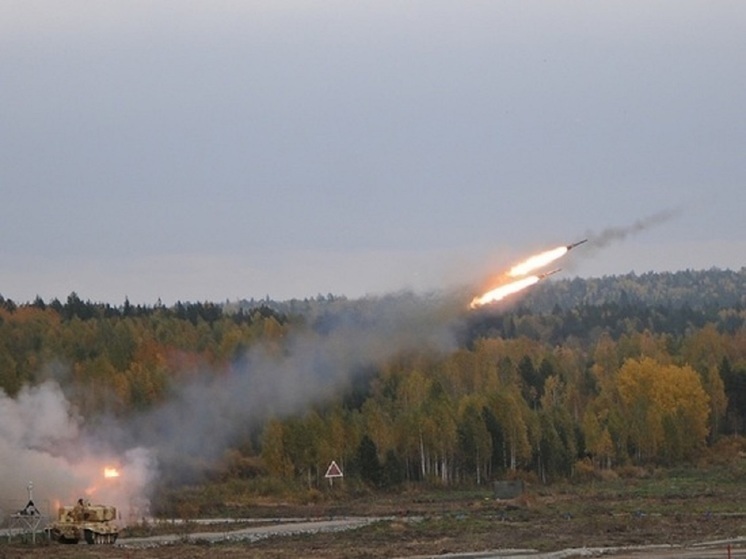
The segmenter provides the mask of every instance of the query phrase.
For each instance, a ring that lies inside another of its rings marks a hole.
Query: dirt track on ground
[[[601,495],[587,496],[568,494],[531,495],[517,502],[504,502],[472,494],[442,493],[438,499],[415,493],[322,505],[286,507],[256,507],[251,510],[252,524],[219,523],[208,528],[195,522],[174,526],[124,531],[115,546],[62,545],[49,542],[34,546],[19,541],[0,545],[0,559],[162,559],[283,558],[366,559],[404,557],[421,557],[480,552],[483,556],[506,557],[505,550],[523,550],[520,555],[555,559],[599,555],[628,559],[726,558],[729,541],[733,558],[746,558],[746,542],[739,539],[746,534],[746,516],[740,513],[741,494],[731,491],[645,498],[626,495]],[[278,522],[279,517],[292,517],[292,521]],[[146,538],[163,537],[163,542]],[[713,541],[711,546],[698,545]]]

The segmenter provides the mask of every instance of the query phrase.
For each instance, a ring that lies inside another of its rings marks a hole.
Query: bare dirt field
[[[746,535],[746,508],[742,505],[746,490],[737,478],[711,484],[707,477],[685,478],[616,481],[612,483],[557,488],[529,487],[524,497],[511,501],[494,500],[489,491],[406,491],[393,495],[325,502],[317,505],[264,505],[236,511],[236,521],[203,525],[195,521],[165,526],[147,525],[124,531],[115,546],[63,545],[46,541],[32,545],[19,539],[0,543],[0,559],[34,558],[87,559],[256,558],[261,559],[295,557],[318,558],[361,558],[424,557],[462,553],[489,552],[487,556],[512,556],[507,550],[535,550],[534,557],[607,556],[630,558],[692,558],[729,557],[746,557],[746,542],[738,539]],[[282,534],[278,525],[290,527]]]

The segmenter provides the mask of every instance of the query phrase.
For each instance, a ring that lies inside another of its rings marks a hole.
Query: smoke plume
[[[0,455],[3,470],[0,479],[0,495],[14,497],[23,506],[26,485],[32,480],[36,504],[48,503],[52,509],[61,504],[72,504],[80,497],[118,506],[122,515],[146,513],[152,482],[157,478],[175,482],[191,479],[196,465],[213,465],[237,439],[261,427],[269,416],[283,417],[305,411],[311,405],[339,395],[368,374],[372,368],[401,351],[414,348],[447,351],[454,347],[452,311],[441,297],[425,298],[406,293],[351,302],[327,302],[305,318],[308,327],[294,327],[286,337],[254,345],[237,358],[227,370],[207,371],[174,381],[170,398],[164,404],[127,420],[80,417],[64,394],[58,381],[50,380],[36,386],[23,388],[13,400],[0,391]],[[113,478],[103,477],[104,468],[116,468],[121,476]]]
[[[144,448],[132,448],[123,454],[113,453],[94,434],[87,431],[82,418],[78,416],[56,381],[48,380],[38,385],[23,387],[14,400],[0,390],[0,458],[2,462],[2,474],[0,478],[0,493],[3,497],[2,516],[6,516],[25,506],[27,500],[26,487],[32,482],[34,503],[42,513],[53,515],[60,504],[72,504],[79,498],[87,498],[93,501],[103,500],[118,507],[120,511],[130,510],[147,502],[146,490],[150,477],[151,458]],[[114,467],[126,473],[121,479],[104,479],[105,467]]]
[[[585,236],[591,240],[590,244],[596,249],[604,248],[614,242],[624,240],[629,236],[633,235],[662,224],[678,216],[682,211],[678,209],[667,209],[637,220],[631,225],[623,227],[613,227],[605,229],[599,233],[588,232]]]
[[[381,298],[371,298],[349,303],[341,302],[338,308],[328,308],[315,316],[306,317],[310,327],[292,331],[281,343],[256,344],[238,358],[226,372],[205,371],[189,382],[176,386],[173,397],[165,404],[138,418],[129,428],[130,443],[156,447],[163,474],[170,480],[190,479],[190,465],[200,461],[209,464],[218,459],[237,437],[249,433],[270,417],[284,417],[305,412],[311,405],[329,400],[350,389],[354,383],[363,380],[370,370],[398,352],[413,348],[426,349],[436,352],[452,349],[455,345],[442,302],[424,300],[408,293]]]

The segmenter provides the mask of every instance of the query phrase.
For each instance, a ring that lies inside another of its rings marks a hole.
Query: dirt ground
[[[34,545],[20,541],[0,544],[0,559],[36,558],[85,559],[160,559],[281,558],[294,557],[335,559],[413,557],[512,549],[546,552],[578,548],[618,548],[629,546],[672,545],[676,551],[703,542],[715,542],[713,555],[695,554],[690,557],[727,557],[726,549],[730,541],[733,557],[744,557],[746,543],[737,540],[746,534],[746,514],[741,512],[741,503],[746,491],[737,486],[714,489],[704,487],[672,488],[656,492],[645,486],[632,486],[620,491],[528,491],[523,498],[506,502],[473,492],[409,493],[313,506],[265,506],[252,508],[251,516],[272,519],[283,517],[329,519],[350,515],[375,517],[380,519],[355,530],[274,536],[252,542],[247,540],[209,542],[205,540],[187,541],[190,533],[203,532],[207,528],[189,524],[169,529],[181,536],[169,545],[128,546],[126,538],[147,535],[164,530],[151,528],[147,534],[142,530],[124,531],[115,546],[64,545],[46,542]],[[663,550],[658,553],[631,550],[617,555],[627,557],[677,557],[685,553]],[[217,525],[209,530],[228,532],[237,526]]]

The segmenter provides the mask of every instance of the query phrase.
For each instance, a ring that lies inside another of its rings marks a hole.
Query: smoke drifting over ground
[[[0,459],[2,463],[2,475],[0,479],[0,491],[6,510],[9,502],[25,502],[27,496],[25,490],[29,482],[33,482],[33,494],[37,507],[44,512],[53,514],[59,504],[70,504],[83,497],[116,505],[123,511],[141,507],[147,498],[145,492],[151,477],[152,459],[148,451],[142,448],[132,448],[120,455],[105,446],[95,433],[86,431],[84,421],[77,415],[56,381],[47,381],[39,385],[22,388],[14,400],[0,390]],[[105,467],[116,468],[127,475],[119,478],[104,478]],[[3,516],[14,511],[4,510]]]
[[[452,327],[457,306],[440,297],[429,299],[407,294],[331,305],[307,319],[309,325],[282,339],[252,346],[225,371],[205,371],[187,380],[175,380],[172,396],[162,405],[127,421],[97,418],[95,426],[78,416],[56,381],[47,381],[37,386],[23,388],[14,400],[0,392],[0,458],[3,468],[0,484],[0,497],[24,500],[27,483],[33,480],[36,505],[48,501],[53,508],[60,504],[69,504],[86,495],[91,501],[117,505],[125,517],[134,508],[137,515],[143,512],[153,481],[162,476],[174,482],[193,474],[193,464],[212,465],[238,437],[258,428],[270,416],[282,417],[306,411],[310,405],[338,395],[373,367],[407,348],[444,352],[455,347]],[[105,467],[117,468],[120,477],[105,479],[103,475]]]
[[[262,424],[269,416],[282,417],[306,411],[310,405],[328,400],[346,390],[374,367],[400,351],[414,348],[444,351],[455,347],[442,302],[428,302],[415,296],[401,295],[378,299],[361,300],[308,318],[311,327],[291,334],[280,342],[258,345],[245,352],[227,371],[217,374],[208,371],[186,384],[177,386],[174,396],[169,402],[138,419],[127,434],[136,442],[159,448],[159,458],[169,480],[190,474],[181,457],[196,457],[209,463],[220,457],[235,438]]]

